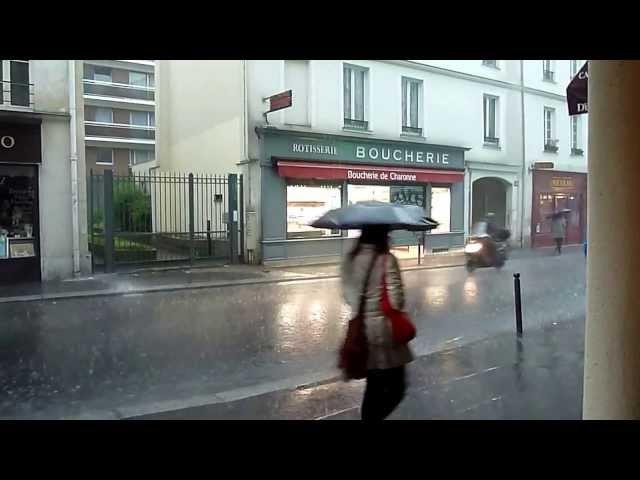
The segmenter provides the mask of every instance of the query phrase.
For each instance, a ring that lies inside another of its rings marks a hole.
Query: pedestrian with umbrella
[[[349,322],[347,334],[340,352],[339,365],[346,380],[366,378],[366,386],[361,409],[362,421],[380,421],[388,417],[404,398],[406,390],[405,365],[414,359],[408,343],[416,334],[415,328],[403,310],[405,301],[403,285],[397,258],[390,253],[389,234],[391,230],[405,229],[415,231],[426,231],[437,227],[438,223],[424,216],[424,211],[421,207],[375,202],[361,202],[344,208],[332,210],[311,224],[313,227],[336,229],[361,229],[361,235],[352,251],[346,255],[341,266],[341,273],[344,299],[356,315]]]

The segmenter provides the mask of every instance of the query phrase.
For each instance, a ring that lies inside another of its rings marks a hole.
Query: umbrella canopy
[[[310,224],[315,228],[338,229],[361,229],[371,226],[386,226],[391,230],[399,230],[422,231],[434,229],[440,224],[434,220],[425,216],[423,208],[413,205],[401,205],[375,201],[357,202],[347,207],[332,210]]]
[[[568,107],[570,116],[581,114],[588,113],[588,62],[586,62],[569,84],[566,90]]]
[[[558,217],[562,215],[567,215],[571,213],[571,210],[566,208],[554,212],[551,214],[547,215],[547,218],[554,218]]]

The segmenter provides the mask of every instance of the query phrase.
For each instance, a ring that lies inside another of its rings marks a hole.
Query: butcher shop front
[[[261,140],[261,241],[262,259],[265,264],[291,264],[335,261],[350,249],[360,231],[325,230],[309,227],[311,222],[329,210],[361,201],[374,200],[423,207],[427,215],[437,220],[441,226],[426,235],[403,231],[392,233],[392,244],[399,257],[416,255],[418,243],[424,243],[427,252],[445,251],[464,245],[464,158],[465,148],[404,141],[390,141],[341,135],[296,132],[271,128],[258,129]]]

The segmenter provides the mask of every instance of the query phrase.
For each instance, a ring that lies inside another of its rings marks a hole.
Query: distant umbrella
[[[424,208],[412,205],[404,205],[373,201],[355,203],[347,207],[331,210],[311,224],[311,227],[329,229],[361,229],[372,226],[386,226],[391,230],[427,231],[438,227],[438,222],[424,215]]]

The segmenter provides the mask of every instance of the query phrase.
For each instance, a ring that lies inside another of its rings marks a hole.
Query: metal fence
[[[100,267],[109,272],[119,265],[144,264],[158,262],[193,262],[202,259],[217,260],[234,263],[242,260],[243,244],[243,185],[242,175],[181,174],[160,172],[116,176],[110,171],[98,174],[90,173],[88,180],[89,204],[89,243],[94,271]]]

